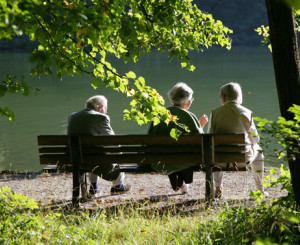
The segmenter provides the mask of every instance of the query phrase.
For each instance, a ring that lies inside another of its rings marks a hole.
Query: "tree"
[[[272,47],[272,52],[275,74],[277,88],[281,114],[284,118],[292,120],[293,115],[288,110],[293,104],[300,105],[300,70],[299,55],[297,39],[295,28],[294,15],[294,9],[284,1],[280,0],[266,0],[266,4],[268,13],[270,36],[270,40]],[[298,208],[300,210],[300,180],[299,176],[300,172],[300,157],[298,153],[294,158],[289,157],[288,161],[291,174],[293,187]],[[288,1],[295,4],[294,6],[300,10],[299,1]],[[299,141],[294,142],[299,150]]]
[[[148,123],[153,120],[154,123],[176,121],[163,106],[165,102],[160,94],[153,88],[146,86],[144,78],[136,76],[132,70],[124,74],[120,74],[109,60],[113,56],[126,62],[132,60],[136,63],[142,55],[150,54],[152,49],[156,49],[162,52],[168,50],[170,59],[174,56],[180,60],[183,68],[193,71],[195,67],[191,64],[188,54],[189,50],[199,50],[215,45],[220,45],[230,49],[231,45],[231,40],[228,35],[233,32],[224,26],[221,21],[213,19],[212,15],[200,11],[196,5],[192,5],[192,0],[153,0],[149,1],[141,0],[49,0],[42,1],[33,0],[0,0],[0,39],[9,39],[16,35],[28,35],[31,40],[39,43],[38,48],[33,51],[32,61],[37,62],[36,68],[31,71],[31,75],[51,74],[56,68],[56,73],[59,78],[68,75],[87,73],[90,77],[92,86],[96,89],[101,82],[119,92],[131,97],[131,109],[124,112],[124,119],[135,119],[139,124]],[[0,96],[8,91],[8,83],[4,82],[0,88]]]

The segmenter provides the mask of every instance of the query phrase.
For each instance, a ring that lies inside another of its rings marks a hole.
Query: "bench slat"
[[[104,147],[84,147],[82,150],[83,154],[104,153],[108,153],[106,152],[112,153],[116,153],[120,152],[125,153],[136,153],[153,152],[157,152],[155,153],[162,152],[176,153],[179,152],[201,152],[201,145],[197,146],[193,145],[189,146],[163,146],[152,146],[146,145],[148,146],[132,146],[108,147],[110,146]]]
[[[100,164],[113,163],[137,163],[150,164],[160,162],[173,164],[186,162],[187,158],[189,163],[199,163],[203,162],[201,153],[175,154],[168,154],[156,153],[158,154],[152,153],[154,154],[126,154],[104,155],[91,155],[83,156],[83,164],[81,165],[90,164],[97,164],[102,163]]]
[[[38,138],[38,145],[69,145],[69,136],[65,135],[39,135]]]
[[[69,147],[40,147],[39,149],[39,153],[69,153]]]
[[[177,141],[169,135],[135,135],[104,135],[102,136],[85,136],[81,137],[81,146],[90,145],[116,145],[116,141],[120,145],[174,145],[174,143],[179,144],[177,145],[195,144],[195,142],[199,142],[201,145],[203,141],[203,135],[181,135]]]
[[[196,146],[194,145],[190,145],[183,147],[184,146],[177,147],[179,146],[163,146],[159,147],[155,146],[151,147],[152,146],[146,146],[134,147],[136,146],[128,147],[104,147],[106,148],[98,147],[93,147],[83,148],[83,153],[86,154],[90,154],[104,152],[110,152],[114,153],[121,152],[179,152],[177,151],[184,152],[199,152],[199,149],[201,149],[201,145]],[[240,145],[236,146],[232,145],[234,146],[215,146],[215,152],[244,152],[245,148],[245,147]],[[69,148],[67,147],[40,147],[39,149],[39,153],[69,153]]]
[[[245,162],[245,153],[241,153],[238,152],[234,153],[215,153],[215,159],[214,163],[229,163],[236,162],[240,163]]]
[[[216,145],[214,148],[215,152],[245,152],[245,146],[243,145],[231,145],[227,146],[221,145]]]
[[[214,144],[226,144],[226,145],[230,144],[237,145],[235,144],[240,144],[244,145],[245,143],[245,135],[243,134],[216,134],[213,136],[214,140]]]
[[[157,154],[145,155],[141,154],[141,156],[132,154],[126,154],[126,159],[124,154],[112,155],[88,155],[83,158],[84,163],[119,163],[142,163],[149,164],[161,161],[167,163],[179,163],[186,162],[186,159],[188,159],[189,163],[203,163],[203,156],[200,154],[196,154],[173,154],[167,155]],[[71,164],[71,159],[69,155],[57,154],[44,154],[40,156],[40,164],[45,165],[43,164],[49,165],[58,163],[65,164]],[[245,162],[245,153],[233,153],[229,154],[219,153],[215,153],[215,163],[228,163],[235,162],[240,163]]]

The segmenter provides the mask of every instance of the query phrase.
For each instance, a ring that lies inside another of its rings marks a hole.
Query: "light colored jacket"
[[[68,122],[67,134],[70,135],[78,136],[89,135],[95,136],[100,135],[111,135],[115,134],[110,124],[110,119],[108,115],[104,114],[88,108],[87,108],[80,111],[72,113],[69,117]]]
[[[257,130],[252,117],[252,111],[251,111],[245,107],[232,102],[230,102],[213,110],[211,113],[208,126],[208,133],[238,133],[236,134],[244,133],[245,135],[246,148],[246,152],[251,152],[255,151],[256,152],[260,150],[258,143],[259,142],[259,138]]]

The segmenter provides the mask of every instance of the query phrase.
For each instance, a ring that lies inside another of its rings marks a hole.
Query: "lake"
[[[5,79],[7,73],[11,73],[18,76],[24,74],[26,80],[32,88],[38,87],[40,91],[36,97],[33,93],[28,97],[15,94],[11,94],[0,98],[0,103],[2,107],[8,106],[16,115],[15,122],[10,122],[4,117],[0,117],[0,170],[33,171],[41,170],[43,166],[39,165],[37,142],[37,135],[44,134],[66,134],[67,120],[70,113],[83,109],[86,99],[96,94],[104,94],[108,99],[108,113],[111,118],[111,124],[116,134],[134,134],[147,132],[147,126],[140,126],[133,121],[123,121],[123,110],[129,108],[130,99],[102,85],[96,91],[90,86],[88,76],[68,76],[60,80],[54,76],[44,76],[39,79],[28,75],[33,65],[29,61],[30,53],[3,52],[0,57],[0,76],[1,80]],[[166,106],[170,105],[166,94],[171,87],[179,81],[187,83],[194,91],[194,101],[190,109],[194,113],[199,117],[205,112],[208,116],[211,110],[220,105],[218,94],[220,86],[231,81],[239,82],[243,89],[244,105],[253,111],[255,116],[266,118],[274,120],[279,116],[279,107],[271,54],[267,48],[234,48],[230,51],[218,48],[213,48],[204,52],[195,52],[190,55],[192,62],[197,68],[194,72],[183,70],[177,60],[168,61],[167,54],[154,52],[149,56],[143,57],[137,65],[132,63],[125,65],[118,61],[116,66],[121,72],[133,71],[139,76],[144,76],[147,84],[156,88],[166,101]],[[272,166],[277,166],[281,163],[267,160],[265,165]]]

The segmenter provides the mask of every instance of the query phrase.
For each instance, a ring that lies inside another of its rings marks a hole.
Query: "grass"
[[[146,210],[144,205],[137,209],[136,203],[131,207],[120,207],[113,212],[109,210],[84,210],[64,208],[54,210],[48,209],[34,209],[34,203],[19,196],[12,199],[9,189],[2,190],[2,195],[5,191],[8,198],[6,204],[14,208],[2,209],[0,239],[0,244],[255,244],[295,244],[299,244],[299,225],[290,221],[284,214],[287,210],[264,202],[252,208],[245,207],[242,203],[233,205],[227,204],[221,207],[212,207],[196,209],[192,212],[181,212],[175,207],[163,211],[154,208]],[[12,215],[11,224],[4,224]]]
[[[270,185],[280,184],[289,191],[287,196],[266,203],[260,192],[251,192],[252,197],[256,200],[255,205],[250,206],[243,202],[227,203],[221,206],[208,206],[201,203],[190,203],[189,207],[180,206],[154,207],[146,203],[142,204],[134,202],[112,208],[84,209],[73,209],[65,205],[59,208],[40,206],[35,201],[13,191],[7,186],[0,188],[0,244],[217,244],[255,244],[259,245],[280,244],[300,244],[300,214],[295,209],[294,197],[290,187],[290,177],[287,170],[282,168],[281,177],[276,180],[272,177],[266,178]]]

